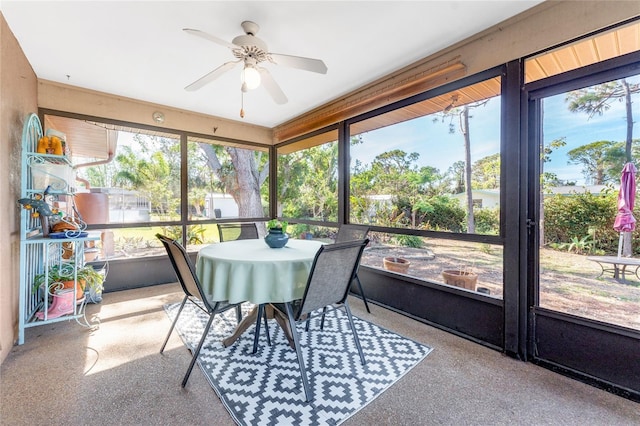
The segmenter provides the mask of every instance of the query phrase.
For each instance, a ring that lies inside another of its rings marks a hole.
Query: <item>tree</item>
[[[278,156],[277,201],[277,216],[288,216],[295,217],[301,215],[300,205],[297,203],[292,203],[288,200],[295,200],[299,199],[302,186],[305,178],[309,174],[308,164],[305,160],[305,156],[306,150],[301,150]]]
[[[87,180],[90,188],[109,187],[113,187],[113,179],[117,172],[117,163],[113,162],[107,163],[79,169],[77,169],[79,175]]]
[[[450,192],[450,180],[448,175],[441,173],[438,168],[430,166],[423,166],[415,173],[409,177],[413,179],[413,183],[419,188],[419,193],[429,196],[433,196],[445,193]]]
[[[563,183],[558,180],[558,176],[553,173],[547,172],[545,170],[544,164],[551,161],[551,155],[555,149],[563,147],[566,145],[566,137],[562,137],[551,141],[548,145],[541,146],[540,159],[540,174],[541,178],[540,185],[544,192],[548,186],[556,186]]]
[[[408,194],[418,190],[416,183],[420,183],[422,180],[414,175],[418,172],[414,164],[420,156],[415,152],[409,154],[404,151],[397,149],[385,152],[375,157],[371,166],[374,187],[379,194],[392,194],[396,195],[403,194]],[[409,178],[410,173],[414,176]]]
[[[417,152],[408,153],[402,150],[396,149],[384,152],[375,157],[370,165],[364,165],[357,160],[351,168],[351,216],[360,220],[367,221],[372,219],[371,215],[375,215],[376,221],[388,225],[419,226],[422,221],[418,206],[422,200],[441,193],[448,189],[449,183],[446,175],[441,174],[438,168],[430,166],[419,167],[417,163],[419,156]],[[392,196],[384,200],[375,200],[375,196]]]
[[[214,192],[226,192],[223,184],[209,166],[207,158],[197,142],[189,142],[187,145],[187,183],[189,210],[189,216],[193,215],[202,217],[206,214],[210,215],[212,212],[205,212],[207,195]],[[216,146],[218,154],[228,159],[222,146]]]
[[[500,182],[500,153],[496,153],[477,160],[472,166],[472,188],[481,189],[492,189],[499,188]]]
[[[338,144],[334,143],[329,146],[321,146],[317,147],[316,154],[309,158],[312,166],[313,175],[307,177],[304,188],[305,192],[303,199],[306,205],[313,206],[313,210],[309,210],[314,218],[321,218],[324,220],[338,220]]]
[[[625,157],[627,162],[632,161],[633,125],[633,116],[631,95],[640,92],[640,84],[630,84],[624,79],[620,79],[622,80],[609,82],[569,92],[565,100],[570,103],[568,107],[571,112],[583,112],[587,113],[590,120],[595,114],[603,115],[605,111],[609,110],[613,101],[617,100],[625,102],[626,123]]]
[[[619,178],[620,165],[624,162],[625,154],[620,143],[609,141],[596,141],[570,150],[567,154],[569,163],[574,164],[581,164],[585,179],[595,185],[602,185],[611,182],[616,182]],[[618,172],[611,172],[616,170]]]
[[[278,156],[278,213],[288,217],[307,218],[325,220],[337,220],[338,208],[338,144],[334,141]]]
[[[471,142],[469,124],[469,106],[465,105],[462,109],[462,112],[459,116],[459,128],[464,137],[465,157],[465,187],[467,202],[467,233],[475,233],[475,222],[473,208],[473,199],[471,181],[471,165],[470,142]]]
[[[473,198],[471,180],[472,171],[471,158],[471,138],[469,122],[470,118],[470,110],[486,105],[490,99],[465,105],[459,107],[450,109],[443,112],[442,119],[448,116],[451,120],[449,124],[450,128],[450,133],[455,133],[455,128],[452,121],[454,117],[458,117],[458,128],[464,139],[464,149],[465,153],[464,168],[464,174],[467,211],[467,233],[475,233],[475,224],[473,208]]]
[[[179,211],[180,203],[180,149],[177,140],[138,134],[133,138],[138,144],[135,152],[129,145],[121,147],[122,152],[115,157],[118,165],[118,170],[114,177],[113,183],[118,186],[142,192],[149,199],[152,212],[165,216],[175,214]]]
[[[220,162],[214,145],[201,142],[200,146],[206,156],[209,166],[218,177],[223,184],[226,192],[232,196],[237,204],[240,217],[264,217],[264,212],[261,199],[261,187],[268,176],[269,161],[262,158],[262,152],[228,146],[224,147],[224,152],[229,155],[232,166],[224,165]]]
[[[454,194],[460,193],[464,191],[465,173],[464,174],[465,166],[464,161],[456,161],[450,167],[447,173],[453,175],[454,185],[452,192]]]

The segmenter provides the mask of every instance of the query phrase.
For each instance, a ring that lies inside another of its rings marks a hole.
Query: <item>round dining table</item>
[[[290,239],[283,248],[270,248],[263,239],[245,239],[212,244],[199,250],[196,265],[196,273],[206,296],[212,301],[226,301],[230,303],[251,302],[258,305],[287,302],[302,298],[313,261],[317,252],[322,245],[321,241]],[[225,347],[231,344],[257,319],[257,309],[254,309],[238,326],[233,335],[223,341]],[[283,325],[282,318],[276,317],[281,326]],[[273,315],[270,309],[268,314]]]

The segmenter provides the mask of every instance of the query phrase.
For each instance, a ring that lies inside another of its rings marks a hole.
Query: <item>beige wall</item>
[[[212,136],[214,126],[219,128],[215,135],[264,143],[273,143],[272,130],[260,127],[151,104],[112,95],[89,91],[46,81],[38,81],[4,20],[0,14],[0,61],[1,93],[0,136],[3,150],[0,156],[1,194],[7,206],[0,212],[0,235],[5,236],[0,255],[2,280],[0,286],[0,356],[4,359],[17,337],[17,314],[19,279],[19,210],[13,201],[19,196],[20,160],[20,142],[22,122],[26,114],[39,107],[138,123],[155,125],[150,118],[154,110],[161,110],[166,116],[165,126],[170,129],[187,130]],[[563,42],[640,14],[639,1],[547,1],[530,11],[428,58],[358,91],[358,96],[394,85],[392,81],[424,74],[428,70],[437,69],[439,65],[459,58],[465,65],[467,75],[483,70]],[[336,107],[335,102],[277,128],[283,132],[289,125],[310,132],[316,116]]]
[[[168,129],[189,131],[201,134],[213,136],[215,127],[215,136],[268,144],[272,143],[272,130],[267,128],[211,116],[144,102],[136,100],[75,87],[44,80],[38,80],[38,107],[43,108],[104,118],[162,127]],[[152,114],[156,111],[161,111],[165,116],[165,121],[160,125],[153,121]]]
[[[2,14],[0,13],[0,192],[0,198],[5,206],[0,211],[0,233],[3,237],[0,251],[0,362],[5,359],[17,339],[18,327],[19,271],[19,250],[20,234],[19,230],[20,208],[16,201],[20,197],[21,155],[21,138],[24,119],[30,112],[37,112],[37,81],[36,76],[9,28]]]

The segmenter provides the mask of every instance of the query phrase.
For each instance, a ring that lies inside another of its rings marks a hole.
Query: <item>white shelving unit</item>
[[[33,200],[33,210],[22,209],[21,216],[20,260],[19,340],[17,344],[24,344],[25,328],[73,319],[84,325],[89,325],[84,318],[85,299],[83,294],[77,294],[77,286],[73,285],[74,306],[72,313],[53,318],[48,314],[51,303],[48,286],[39,287],[33,284],[38,275],[44,274],[44,282],[48,282],[49,273],[52,268],[71,268],[74,284],[77,280],[77,266],[84,266],[84,250],[86,241],[100,240],[99,236],[77,231],[68,232],[64,235],[51,238],[42,226],[43,216],[33,218],[32,211],[47,210],[41,202],[56,202],[60,207],[65,206],[68,215],[72,215],[74,171],[70,162],[66,156],[37,153],[38,140],[43,136],[42,127],[37,115],[31,113],[23,127],[22,144],[22,164],[21,195],[23,199]],[[38,318],[37,312],[42,312],[42,319]]]

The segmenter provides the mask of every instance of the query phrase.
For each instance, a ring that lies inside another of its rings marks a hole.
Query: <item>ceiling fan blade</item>
[[[322,60],[303,57],[273,53],[269,53],[271,57],[277,64],[289,67],[296,68],[317,73],[326,74],[328,68]]]
[[[263,68],[258,68],[261,76],[261,83],[273,99],[277,104],[284,104],[288,102],[288,100],[286,96],[280,87],[273,78],[271,74],[267,69]]]
[[[236,61],[232,61],[225,63],[204,76],[189,85],[184,88],[188,91],[193,91],[197,90],[216,79],[221,75],[235,66],[240,60]]]
[[[231,49],[235,49],[239,47],[238,46],[217,37],[199,30],[187,28],[182,29],[189,34],[197,36],[203,38]]]

